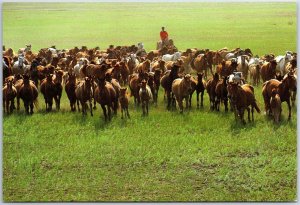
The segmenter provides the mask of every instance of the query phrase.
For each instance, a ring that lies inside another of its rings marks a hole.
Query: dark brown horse
[[[52,111],[53,99],[55,95],[55,84],[52,78],[53,75],[51,74],[47,74],[46,78],[41,82],[41,93],[43,94],[46,106],[46,111]]]
[[[110,121],[112,117],[111,110],[112,108],[116,114],[117,111],[117,107],[118,101],[116,97],[116,92],[112,84],[106,81],[104,77],[103,79],[99,78],[98,77],[97,82],[98,85],[95,91],[95,100],[101,105],[105,119],[106,122],[108,118],[109,122]],[[106,108],[107,106],[107,110]],[[107,112],[108,110],[108,114]]]
[[[281,82],[275,79],[271,79],[271,80],[265,82],[263,85],[262,93],[264,98],[265,108],[267,114],[271,114],[270,103],[270,99],[272,95],[272,90],[274,89],[278,90],[278,93],[282,102],[287,102],[287,103],[289,110],[288,120],[292,119],[291,118],[291,107],[290,102],[291,98],[290,91],[296,91],[297,89],[296,84],[296,80],[293,74],[294,73],[289,72],[284,78]]]
[[[5,56],[3,56],[3,64],[2,62],[3,66],[3,85],[5,82],[5,78],[7,78],[7,77],[12,75],[12,70],[11,59],[10,61],[9,57]]]
[[[218,81],[218,82],[215,89],[216,97],[216,110],[219,111],[220,109],[220,105],[222,101],[224,103],[225,111],[226,113],[228,110],[228,100],[227,83],[228,77],[226,76],[224,77],[222,77],[222,79]]]
[[[76,75],[71,73],[68,73],[68,79],[65,85],[65,90],[70,103],[71,111],[76,111],[76,102],[77,100],[75,91],[77,82],[76,81]]]
[[[199,108],[199,95],[201,92],[201,107],[203,107],[203,100],[204,92],[206,87],[206,83],[203,79],[203,74],[201,73],[197,73],[197,80],[193,78],[191,78],[191,84],[192,90],[190,94],[189,101],[189,107],[191,107],[192,96],[194,92],[195,91],[196,91],[197,97],[197,108]]]
[[[216,86],[219,80],[219,76],[218,73],[215,73],[213,76],[213,78],[208,80],[206,85],[206,89],[209,96],[210,102],[210,109],[213,110],[216,108]]]

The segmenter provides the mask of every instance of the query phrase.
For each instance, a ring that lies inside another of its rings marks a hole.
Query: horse
[[[198,72],[202,72],[204,71],[205,75],[204,73],[204,78],[207,79],[207,75],[208,63],[207,59],[206,54],[200,54],[198,55],[193,57],[191,63],[191,65],[192,69]]]
[[[242,55],[238,57],[237,60],[237,71],[242,72],[245,79],[247,82],[248,76],[249,66],[247,61],[246,58],[248,56],[244,55]]]
[[[260,114],[260,110],[256,102],[255,96],[254,93],[254,89],[251,85],[247,84],[245,84],[241,86],[239,84],[235,83],[231,83],[231,94],[230,92],[232,102],[234,106],[235,112],[236,114],[236,111],[239,115],[240,119],[243,124],[247,124],[246,123],[244,119],[244,112],[246,108],[248,112],[248,121],[251,122],[250,117],[250,110],[249,106],[251,106],[252,120],[254,123],[254,108]]]
[[[134,98],[134,101],[135,105],[139,105],[140,103],[139,92],[140,88],[140,84],[143,79],[146,79],[144,80],[148,81],[148,73],[144,73],[143,71],[138,72],[140,73],[131,74],[129,77],[129,87],[131,91],[131,96],[135,97]]]
[[[250,79],[252,79],[252,84],[257,86],[259,84],[260,80],[260,65],[258,64],[251,64],[249,67]]]
[[[273,114],[273,118],[274,122],[279,123],[282,110],[281,104],[281,100],[277,89],[273,88],[272,91],[270,101],[270,107],[271,111]]]
[[[13,79],[6,81],[6,84],[3,88],[3,103],[4,113],[6,109],[6,113],[8,114],[12,113],[15,106],[14,105],[14,100],[17,94],[17,91],[13,84]]]
[[[65,85],[65,90],[70,103],[71,111],[76,111],[76,102],[77,100],[75,91],[77,83],[76,76],[75,74],[69,73],[68,74],[68,79]]]
[[[27,72],[27,69],[28,71],[30,67],[27,62],[24,56],[20,54],[18,57],[18,60],[13,64],[12,69],[12,73],[15,74],[23,74]]]
[[[297,89],[296,84],[296,79],[292,72],[291,72],[287,74],[281,82],[275,79],[270,79],[272,80],[266,81],[263,85],[262,92],[264,100],[266,113],[270,115],[271,114],[270,105],[270,99],[272,95],[272,89],[277,89],[281,100],[281,102],[286,102],[288,106],[289,111],[288,120],[292,119],[291,118],[291,112],[290,97],[291,99],[290,91],[292,91],[296,92]]]
[[[17,94],[17,99],[18,97],[18,96],[23,100],[26,113],[27,114],[33,114],[33,108],[35,104],[35,107],[38,107],[38,90],[36,86],[34,85],[33,81],[30,80],[30,76],[26,74],[23,77],[21,85],[20,85],[19,89],[16,88],[18,93]],[[29,106],[30,108],[30,113],[29,110]],[[18,106],[19,108],[19,105]]]
[[[75,95],[76,95],[78,111],[80,111],[79,105],[79,101],[82,107],[82,114],[85,115],[87,114],[86,110],[88,105],[87,106],[86,102],[89,101],[89,104],[91,116],[93,116],[92,99],[93,95],[92,86],[92,79],[89,75],[88,77],[85,77],[84,80],[76,84]]]
[[[260,72],[263,82],[265,82],[271,79],[275,78],[276,70],[277,63],[276,60],[272,60],[269,62],[265,62],[261,67]]]
[[[166,62],[169,61],[175,61],[181,57],[181,52],[175,52],[175,53],[171,55],[172,54],[166,54],[162,56],[162,60]]]
[[[60,108],[60,100],[62,95],[62,91],[63,89],[62,84],[64,72],[61,70],[57,70],[59,71],[55,71],[53,77],[53,81],[55,85],[55,93],[54,98],[56,105],[56,110],[59,110]]]
[[[221,77],[223,78],[217,82],[215,90],[216,96],[216,100],[215,104],[216,106],[216,110],[219,111],[220,109],[220,103],[223,102],[225,107],[225,112],[229,111],[228,110],[228,99],[227,82],[228,78],[226,75],[225,77]]]
[[[126,59],[127,64],[129,69],[129,74],[132,74],[135,69],[139,64],[140,62],[138,60],[136,55],[134,54],[130,54]]]
[[[178,76],[179,66],[175,64],[173,64],[171,71],[165,73],[165,75],[161,78],[160,82],[165,91],[165,94],[167,94],[167,103],[168,101],[167,109],[170,109],[172,99],[171,95],[172,89],[172,81],[180,77]]]
[[[3,63],[2,61],[3,69],[3,85],[5,82],[5,78],[7,78],[7,77],[12,75],[11,61],[10,61],[9,57],[5,56],[3,56]]]
[[[286,64],[292,60],[293,58],[292,53],[288,51],[287,51],[285,55],[284,56],[282,55],[275,57],[276,63],[277,63],[276,68],[276,72],[280,72],[282,76],[283,75],[285,74],[285,68]]]
[[[96,88],[94,96],[96,101],[101,105],[105,119],[106,122],[108,117],[109,122],[110,121],[112,116],[111,113],[111,109],[113,109],[116,114],[117,110],[117,105],[118,101],[116,97],[116,92],[114,88],[111,83],[105,81],[105,78],[98,78],[97,81],[97,88]],[[106,111],[106,107],[107,105],[107,109]],[[108,114],[107,112],[108,109]]]
[[[215,73],[212,78],[207,81],[206,88],[207,92],[209,96],[210,104],[210,109],[213,110],[216,108],[216,86],[219,80],[219,76],[218,73]]]
[[[120,91],[119,104],[120,102],[121,108],[121,119],[123,119],[123,112],[125,112],[125,117],[127,116],[130,120],[130,115],[128,109],[129,101],[128,97],[129,99],[127,92],[126,93],[127,89],[125,86],[125,88],[121,88]]]
[[[189,98],[192,89],[191,84],[191,76],[190,74],[186,74],[183,79],[179,78],[175,79],[172,83],[172,92],[174,95],[178,104],[180,109],[180,113],[183,113],[183,99],[185,99],[186,104],[186,108],[188,108]]]
[[[145,79],[141,81],[140,89],[139,90],[139,94],[140,100],[142,104],[143,116],[148,115],[149,107],[149,100],[150,102],[153,98],[152,91],[151,93],[151,89],[148,84],[147,86],[147,81]]]
[[[42,81],[40,87],[42,95],[43,94],[46,106],[46,110],[47,112],[52,110],[53,99],[55,95],[55,84],[53,80],[53,75],[51,74],[47,74],[45,79],[43,80]]]
[[[196,91],[197,97],[197,108],[199,108],[199,95],[201,92],[201,107],[203,107],[203,100],[204,92],[206,87],[206,83],[203,79],[203,74],[201,73],[197,73],[197,80],[192,77],[191,80],[191,84],[192,88],[189,99],[189,107],[191,107],[192,96],[194,92],[195,91]]]

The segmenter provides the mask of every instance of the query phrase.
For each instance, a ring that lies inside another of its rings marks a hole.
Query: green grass
[[[181,115],[178,111],[167,111],[163,98],[163,93],[160,89],[158,107],[151,106],[149,116],[143,118],[141,108],[135,108],[131,98],[130,103],[131,120],[120,120],[120,113],[108,123],[104,122],[102,112],[98,104],[93,116],[82,117],[81,113],[71,113],[66,95],[63,93],[61,111],[46,113],[43,97],[39,94],[39,109],[31,116],[26,116],[23,108],[10,116],[3,115],[3,198],[5,202],[34,201],[292,201],[296,200],[296,180],[297,176],[296,163],[296,106],[292,110],[292,120],[287,122],[287,105],[283,103],[283,115],[280,125],[275,125],[271,119],[262,114],[255,113],[255,122],[244,125],[236,123],[231,112],[225,114],[223,105],[219,113],[210,111],[208,97],[205,92],[204,108],[196,109],[195,95],[193,99],[193,108]],[[105,49],[109,44],[122,45],[131,45],[141,41],[145,43],[147,49],[154,49],[161,25],[166,25],[176,44],[182,50],[192,47],[217,49],[225,46],[232,48],[239,46],[243,48],[248,47],[256,54],[260,55],[271,52],[278,53],[296,49],[296,4],[290,3],[272,4],[262,3],[258,4],[242,3],[227,4],[219,3],[172,3],[167,7],[160,4],[133,3],[64,4],[26,4],[4,3],[3,8],[3,43],[15,50],[30,42],[34,50],[54,44],[59,48],[71,48],[76,45],[99,46]],[[260,85],[254,89],[259,106],[264,111]],[[37,37],[32,36],[32,32],[38,33]],[[180,15],[179,19],[173,18]]]

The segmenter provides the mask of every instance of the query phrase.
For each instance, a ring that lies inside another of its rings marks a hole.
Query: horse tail
[[[261,112],[256,102],[257,101],[254,101],[253,106],[256,110],[259,114]]]

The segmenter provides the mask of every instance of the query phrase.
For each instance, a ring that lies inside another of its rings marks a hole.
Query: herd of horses
[[[234,114],[236,119],[240,118],[241,122],[245,124],[244,111],[248,111],[248,120],[251,121],[250,111],[254,122],[253,110],[260,111],[255,98],[253,85],[257,85],[262,82],[262,92],[266,113],[272,116],[275,122],[280,122],[281,108],[282,102],[286,102],[289,109],[288,119],[291,119],[291,102],[295,103],[297,72],[297,54],[289,51],[282,55],[277,57],[273,54],[267,54],[263,56],[254,56],[249,48],[245,49],[238,48],[231,50],[224,48],[217,50],[190,48],[181,53],[174,45],[169,47],[165,46],[157,50],[146,51],[140,52],[138,46],[116,46],[110,45],[108,49],[102,50],[98,47],[89,49],[85,46],[59,50],[55,46],[40,49],[36,54],[31,49],[31,45],[26,45],[26,48],[20,48],[16,54],[12,49],[3,47],[3,108],[7,114],[20,109],[20,98],[24,101],[25,112],[32,115],[34,106],[38,106],[39,89],[44,98],[47,112],[51,112],[54,99],[56,110],[60,110],[60,102],[63,90],[65,90],[70,103],[71,111],[80,111],[86,116],[88,110],[92,116],[97,103],[101,106],[106,121],[111,119],[116,114],[119,107],[123,116],[130,118],[128,108],[129,98],[133,96],[136,107],[142,105],[143,115],[148,115],[150,102],[157,104],[158,94],[160,86],[164,89],[164,98],[167,102],[167,109],[175,109],[177,104],[181,113],[184,111],[183,100],[187,109],[191,107],[192,95],[196,91],[197,99],[197,107],[203,107],[203,97],[206,89],[210,103],[210,109],[220,111],[220,106],[223,102],[225,111],[231,110]],[[16,97],[17,107],[13,104]],[[199,94],[201,99],[199,104]],[[128,95],[128,86],[130,91]]]

